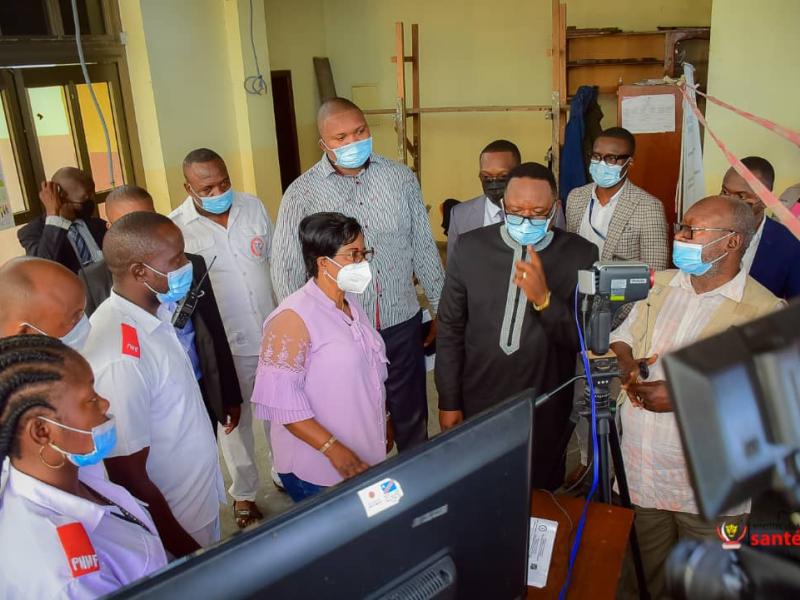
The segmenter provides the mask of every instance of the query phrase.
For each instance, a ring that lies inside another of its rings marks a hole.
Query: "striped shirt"
[[[367,166],[355,176],[343,176],[336,171],[326,156],[292,183],[283,195],[273,239],[272,268],[273,287],[279,302],[303,286],[308,279],[302,255],[298,232],[303,217],[319,212],[338,212],[357,219],[363,229],[366,247],[376,249],[372,265],[373,281],[359,299],[375,328],[387,328],[411,319],[420,309],[413,281],[414,274],[418,278],[435,312],[443,288],[444,272],[432,234],[418,183],[412,171],[403,165],[373,153]]]

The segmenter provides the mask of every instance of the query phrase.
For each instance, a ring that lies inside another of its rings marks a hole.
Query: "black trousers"
[[[422,341],[422,315],[421,311],[411,319],[380,331],[386,346],[387,356],[390,363],[388,367],[388,377],[385,384],[387,409],[392,419],[398,451],[403,451],[427,440],[428,407],[427,402],[425,362]]]

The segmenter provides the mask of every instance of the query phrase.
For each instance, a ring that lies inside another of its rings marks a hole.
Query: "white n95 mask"
[[[333,263],[340,267],[340,269],[335,280],[338,286],[342,291],[351,293],[360,294],[364,292],[372,279],[372,275],[369,263],[365,259],[358,263],[354,263],[343,266],[329,258]],[[333,279],[327,272],[327,276]]]

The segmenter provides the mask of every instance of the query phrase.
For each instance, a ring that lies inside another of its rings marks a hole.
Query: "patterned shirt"
[[[343,176],[336,171],[326,156],[289,186],[282,199],[273,240],[272,265],[273,286],[279,302],[303,286],[309,280],[302,256],[298,232],[303,217],[320,212],[338,212],[357,219],[363,229],[366,247],[376,249],[372,264],[373,282],[358,299],[375,327],[386,328],[407,321],[420,310],[412,276],[417,275],[433,308],[437,309],[444,279],[444,273],[416,178],[407,167],[373,153],[367,166],[355,176]]]

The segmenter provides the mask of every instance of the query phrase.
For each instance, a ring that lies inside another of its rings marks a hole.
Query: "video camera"
[[[601,355],[608,353],[610,332],[614,314],[622,305],[647,298],[654,281],[654,273],[645,263],[635,262],[609,262],[599,261],[594,263],[592,270],[578,270],[578,287],[581,294],[594,297],[587,336],[587,345],[594,354]]]

